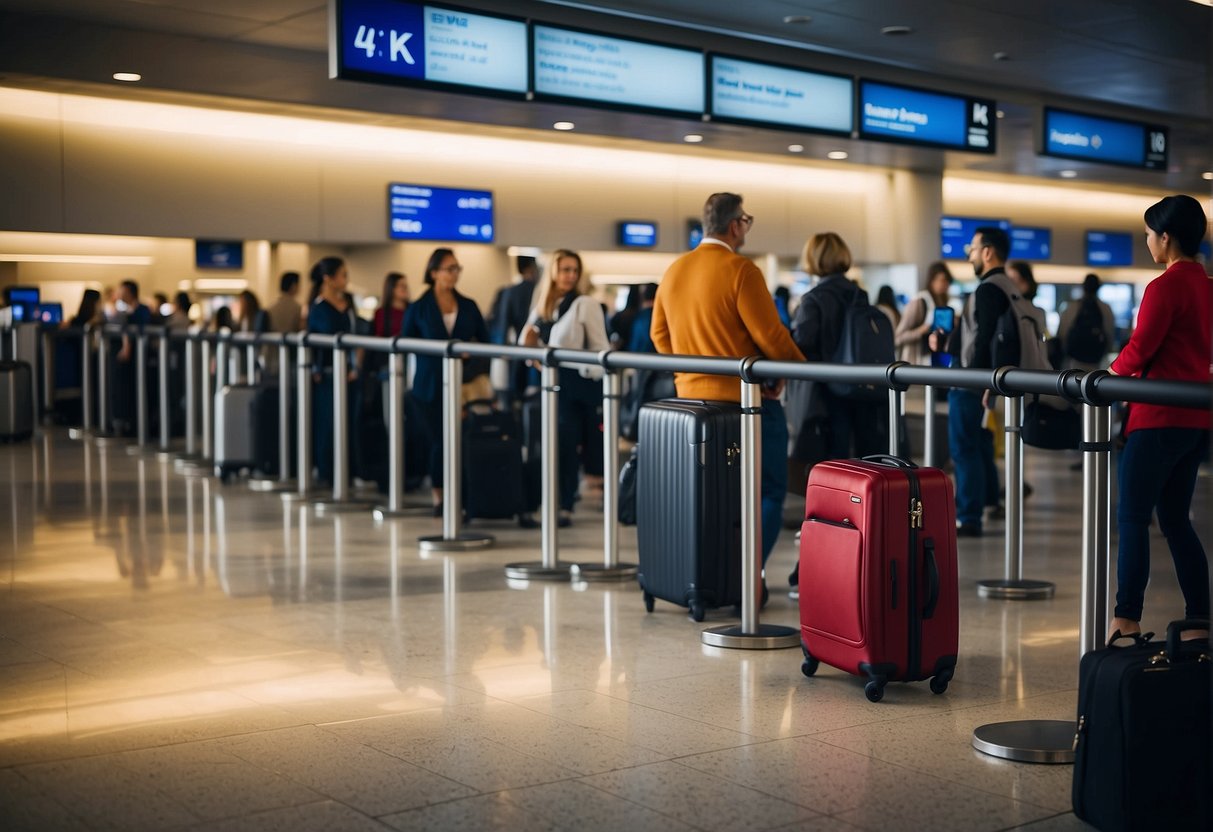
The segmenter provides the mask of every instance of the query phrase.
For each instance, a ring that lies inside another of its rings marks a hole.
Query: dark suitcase
[[[34,427],[33,406],[33,379],[31,366],[28,362],[16,361],[0,361],[0,441],[9,442],[22,441],[32,436]]]
[[[870,457],[863,460],[834,460],[817,463],[810,473],[801,535],[799,573],[801,629],[805,660],[802,671],[811,677],[821,662],[869,679],[864,691],[871,702],[880,701],[887,681],[917,681],[930,678],[933,693],[943,693],[953,675],[958,651],[958,589],[954,501],[951,480],[939,469],[918,467],[895,457]]]
[[[252,403],[253,435],[253,469],[263,477],[278,477],[280,472],[280,425],[279,421],[280,405],[280,387],[275,383],[260,386],[255,392]],[[290,461],[293,470],[296,454],[294,409],[293,404],[288,413]]]
[[[524,511],[522,448],[515,421],[509,413],[496,410],[488,399],[468,402],[463,425],[463,504],[467,518],[510,519]]]
[[[646,404],[640,411],[639,444],[644,450],[644,461],[637,471],[637,528],[640,584],[647,610],[652,611],[655,597],[689,608],[695,621],[702,621],[707,608],[740,604],[741,596],[741,532],[740,509],[741,476],[740,441],[740,408],[735,403],[670,399]]]
[[[226,385],[216,394],[214,432],[214,460],[215,474],[225,482],[233,475],[244,469],[251,469],[255,463],[254,434],[254,401],[260,389],[253,385]]]
[[[1100,649],[1088,653],[1080,660],[1077,726],[1072,801],[1075,816],[1106,832],[1125,830],[1207,830],[1213,828],[1211,757],[1213,753],[1213,726],[1210,719],[1213,655],[1208,642],[1179,642],[1178,635],[1183,628],[1208,628],[1208,622],[1178,621],[1169,625],[1165,644],[1140,638],[1134,646]]]

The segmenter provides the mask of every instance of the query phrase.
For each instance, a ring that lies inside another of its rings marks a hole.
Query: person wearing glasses
[[[986,411],[990,404],[989,393],[962,389],[951,389],[948,394],[949,412],[948,424],[950,453],[954,463],[956,485],[957,535],[961,537],[981,537],[983,514],[986,505],[997,506],[999,502],[999,478],[994,459],[993,436],[984,426]],[[1010,244],[1007,232],[996,227],[976,228],[972,242],[964,249],[981,284],[965,301],[963,311],[946,344],[947,351],[953,356],[952,366],[974,369],[993,369],[992,345],[998,320],[1010,306],[1009,296],[992,277],[1000,274],[1008,281],[1005,270]],[[939,351],[945,347],[942,330],[931,334],[930,345],[932,350]]]
[[[658,353],[730,357],[761,355],[771,360],[804,361],[804,357],[781,320],[763,275],[751,260],[738,254],[755,219],[744,210],[742,195],[718,192],[707,198],[703,213],[704,238],[695,249],[679,257],[665,272],[652,312],[651,337]],[[767,381],[763,386],[761,433],[762,439],[762,555],[764,564],[772,551],[782,525],[782,513],[787,484],[786,450],[788,431],[779,397],[783,381]],[[740,388],[737,378],[693,373],[677,373],[674,382],[680,398],[740,402]]]
[[[489,342],[488,330],[479,308],[473,300],[459,293],[455,288],[463,269],[453,251],[448,248],[436,248],[431,255],[425,270],[424,283],[430,288],[405,311],[400,335],[408,338]],[[435,516],[442,516],[444,429],[442,395],[442,357],[417,355],[412,391],[413,398],[425,413],[432,440],[429,464]]]

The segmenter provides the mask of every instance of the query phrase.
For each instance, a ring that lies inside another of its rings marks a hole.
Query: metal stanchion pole
[[[347,351],[341,346],[341,334],[335,338],[332,356],[333,458],[333,477],[331,497],[313,500],[317,514],[337,513],[370,510],[370,502],[350,499],[349,483],[350,476],[348,447],[350,438],[348,412],[349,376]]]
[[[101,446],[112,444],[118,440],[113,436],[112,387],[112,376],[110,362],[111,344],[103,327],[98,342],[98,393],[99,415],[99,433],[96,439],[96,443]]]
[[[213,392],[210,368],[212,354],[211,341],[192,337],[187,342],[186,362],[187,424],[187,450],[185,455],[177,460],[175,467],[183,474],[195,476],[208,476],[212,472],[211,464],[213,435],[212,420]],[[196,361],[193,348],[198,343]]]
[[[93,434],[93,353],[92,344],[94,328],[91,324],[86,324],[83,328],[83,333],[81,341],[82,381],[81,391],[82,397],[82,423],[80,428],[72,428],[69,432],[70,437],[76,440],[90,438]]]
[[[889,430],[888,434],[889,446],[889,452],[892,456],[900,457],[901,453],[900,431],[903,390],[891,387],[888,393],[888,408]]]
[[[159,446],[157,454],[157,458],[162,461],[168,461],[173,457],[170,451],[171,437],[171,429],[169,390],[169,342],[167,330],[162,330],[159,335],[158,342],[158,401],[159,423]]]
[[[141,454],[147,450],[148,442],[148,429],[149,415],[148,411],[147,368],[147,346],[148,336],[146,330],[140,329],[135,340],[136,375],[135,380],[136,426],[136,444],[127,448],[129,454]]]
[[[1053,597],[1056,587],[1052,582],[1023,579],[1023,498],[1024,492],[1023,451],[1021,430],[1022,416],[1022,396],[1005,396],[1005,453],[1004,457],[1005,477],[1005,527],[1004,579],[979,580],[977,584],[979,597],[1009,600],[1041,600]]]
[[[405,474],[405,463],[404,444],[405,420],[403,400],[404,393],[405,357],[402,353],[392,352],[389,356],[388,379],[388,430],[389,482],[387,504],[374,507],[373,514],[377,520],[382,521],[391,518],[417,514],[428,509],[421,507],[406,509],[403,504]]]
[[[1080,656],[1101,647],[1108,622],[1107,598],[1110,549],[1110,487],[1109,472],[1111,407],[1085,404],[1083,415],[1083,471],[1084,483],[1082,596],[1080,630]]]
[[[201,364],[200,368],[201,380],[201,394],[202,462],[209,467],[213,454],[213,428],[214,398],[215,392],[210,368],[212,353],[211,342],[204,340],[201,344]]]
[[[188,337],[185,343],[184,359],[185,363],[185,452],[177,458],[179,462],[196,459],[198,455],[198,392],[199,374],[197,348],[197,341],[192,337]]]
[[[541,370],[541,432],[542,454],[541,521],[541,560],[509,563],[504,571],[508,579],[561,581],[570,579],[569,564],[560,563],[558,556],[559,487],[558,472],[559,450],[557,432],[559,397],[559,368],[546,358]]]
[[[935,419],[937,395],[937,388],[928,384],[924,392],[924,443],[923,458],[925,467],[938,467],[938,461],[936,451],[936,430]]]
[[[741,625],[727,625],[705,629],[701,635],[702,642],[709,646],[744,649],[775,649],[801,646],[799,628],[760,624],[762,586],[761,471],[762,467],[761,448],[762,397],[760,383],[750,374],[755,358],[746,358],[741,365],[741,498],[742,585]]]
[[[312,446],[311,408],[312,404],[311,348],[306,345],[306,335],[296,349],[296,490],[283,492],[280,497],[285,501],[305,501],[311,498]],[[288,372],[285,367],[282,372]]]
[[[589,581],[630,579],[637,574],[638,568],[637,564],[622,564],[618,562],[619,546],[618,513],[620,409],[622,382],[621,375],[608,370],[603,379],[604,476],[603,480],[604,554],[602,563],[575,563],[570,568],[572,578]]]
[[[462,360],[448,348],[448,352],[443,361],[443,430],[445,442],[443,460],[443,533],[439,536],[422,536],[418,540],[421,551],[449,551],[485,548],[494,544],[494,538],[487,535],[469,534],[462,531],[461,482],[461,412]]]
[[[277,346],[278,354],[278,469],[276,477],[264,471],[262,476],[249,477],[248,485],[251,490],[261,492],[283,492],[293,490],[295,486],[290,477],[291,429],[290,413],[291,395],[291,370],[289,346],[284,337]]]

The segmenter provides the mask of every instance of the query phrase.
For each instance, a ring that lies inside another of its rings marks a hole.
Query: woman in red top
[[[1117,603],[1109,635],[1138,633],[1149,574],[1149,522],[1154,511],[1168,543],[1186,605],[1185,618],[1205,621],[1205,628],[1184,631],[1184,638],[1206,637],[1210,607],[1207,557],[1189,517],[1198,468],[1208,451],[1210,419],[1207,411],[1136,403],[1129,409],[1126,444],[1119,462],[1118,528],[1119,534]],[[1213,285],[1195,256],[1207,229],[1206,216],[1198,201],[1184,194],[1164,198],[1145,212],[1146,244],[1155,262],[1168,268],[1146,287],[1139,310],[1138,325],[1130,340],[1111,367],[1114,374],[1209,383],[1212,349]]]
[[[404,314],[410,302],[409,291],[406,276],[398,272],[389,272],[385,277],[380,305],[375,314],[373,324],[373,335],[380,337],[397,337],[401,332]]]

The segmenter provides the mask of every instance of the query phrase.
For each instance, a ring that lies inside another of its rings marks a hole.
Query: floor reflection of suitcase
[[[919,468],[899,458],[882,456],[856,460],[833,460],[816,464],[810,474],[801,536],[799,574],[801,627],[805,655],[804,674],[812,677],[820,662],[869,678],[865,692],[872,702],[881,700],[887,681],[916,681],[930,678],[932,692],[943,693],[954,672],[958,646],[958,596],[954,499],[951,481],[940,469]]]
[[[216,475],[225,482],[243,469],[252,469],[256,461],[254,446],[254,404],[260,388],[253,385],[226,385],[216,394],[214,434],[214,463]]]

